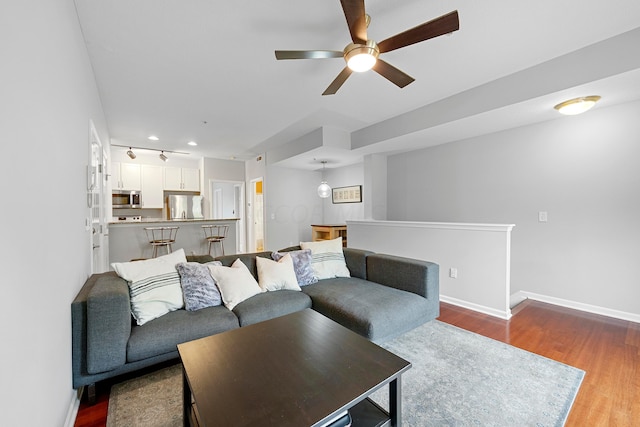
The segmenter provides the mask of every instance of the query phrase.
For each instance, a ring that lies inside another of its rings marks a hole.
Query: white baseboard
[[[78,390],[73,390],[65,422],[63,427],[74,427],[75,422],[78,412],[80,404],[80,399],[82,395],[83,387]]]
[[[526,299],[530,299],[565,307],[582,311],[614,318],[631,322],[640,323],[640,315],[607,308],[563,299],[534,293],[525,291],[519,291],[511,296],[511,302]]]
[[[440,295],[440,300],[447,303],[482,313],[503,319],[507,320],[511,318],[512,314],[510,309],[506,311],[502,311],[492,308],[480,305],[466,301],[443,295]]]

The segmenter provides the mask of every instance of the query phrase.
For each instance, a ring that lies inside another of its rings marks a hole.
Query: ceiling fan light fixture
[[[587,111],[593,107],[601,98],[600,96],[589,96],[585,97],[580,97],[565,101],[553,107],[562,114],[567,115],[575,115],[583,113]]]
[[[347,63],[347,65],[353,72],[364,72],[370,70],[375,64],[380,53],[377,44],[372,40],[368,40],[365,45],[352,43],[347,46],[344,50],[344,57]]]

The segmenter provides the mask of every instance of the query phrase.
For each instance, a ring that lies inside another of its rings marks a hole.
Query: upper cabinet
[[[190,168],[168,167],[164,167],[164,190],[171,191],[200,191],[200,186],[199,169]]]
[[[111,169],[112,189],[131,190],[141,190],[141,166],[138,164],[123,163],[117,162],[111,162]]]

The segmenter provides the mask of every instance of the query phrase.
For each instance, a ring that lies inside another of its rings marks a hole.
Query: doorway
[[[263,187],[263,179],[262,177],[251,180],[250,185],[251,190],[250,194],[249,211],[249,252],[259,252],[264,251],[264,210]]]
[[[241,181],[209,180],[209,200],[211,201],[210,210],[212,219],[221,219],[238,218],[236,230],[236,249],[237,253],[242,253],[246,252],[246,226],[244,205],[245,183]]]
[[[108,263],[107,256],[108,256],[106,230],[107,226],[106,209],[106,191],[107,185],[106,181],[107,177],[106,172],[107,154],[103,149],[102,144],[92,121],[90,121],[89,149],[90,155],[89,164],[87,168],[87,201],[89,212],[89,217],[87,223],[87,229],[90,233],[91,263],[91,273],[100,273],[106,271]]]

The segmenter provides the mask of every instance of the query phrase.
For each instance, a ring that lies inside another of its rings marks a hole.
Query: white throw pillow
[[[301,289],[298,283],[292,259],[290,255],[286,253],[280,260],[276,261],[258,256],[256,258],[258,277],[258,282],[263,291],[272,291],[284,289],[301,291]]]
[[[142,325],[169,312],[183,307],[183,300],[182,289],[180,285],[180,278],[175,266],[179,263],[187,261],[183,248],[169,254],[153,259],[111,264],[113,268],[119,276],[128,282],[132,314],[138,325]]]
[[[335,239],[315,242],[300,242],[301,249],[310,249],[312,254],[312,266],[318,279],[323,279],[339,277],[350,277],[350,272],[347,267],[344,257],[342,246],[342,236]]]
[[[244,263],[238,257],[231,267],[208,265],[211,275],[219,287],[225,307],[231,310],[238,304],[247,299],[262,292],[260,286]]]

